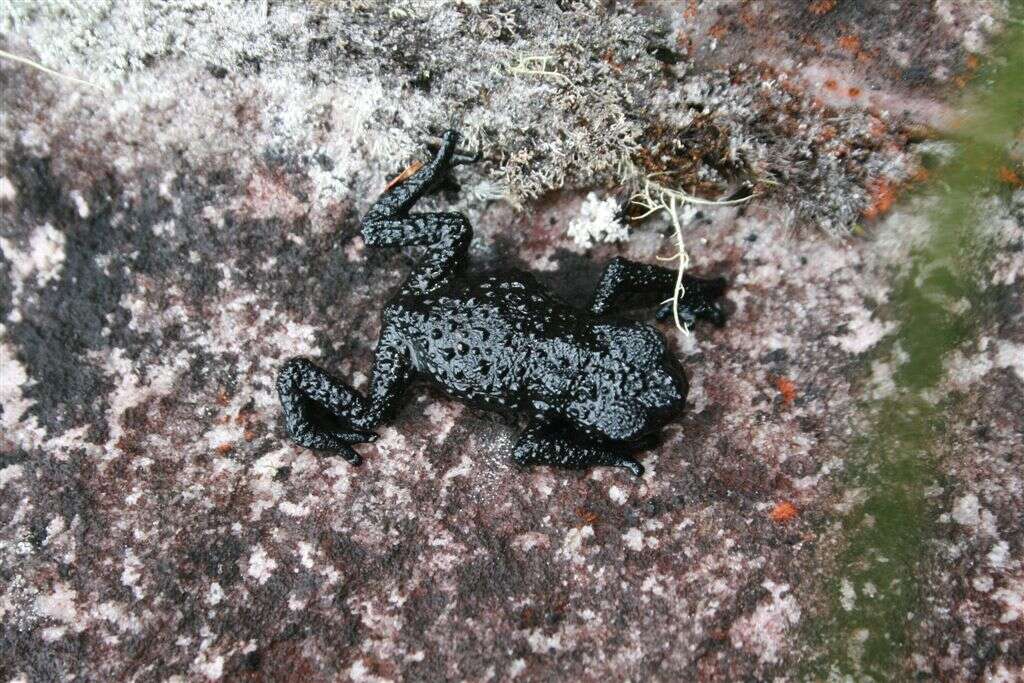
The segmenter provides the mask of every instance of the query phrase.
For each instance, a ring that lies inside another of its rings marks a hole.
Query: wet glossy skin
[[[281,369],[277,384],[290,437],[302,446],[339,453],[355,465],[361,458],[350,446],[375,439],[372,430],[393,410],[402,391],[414,380],[425,380],[473,406],[527,416],[529,424],[513,448],[512,459],[522,465],[552,465],[577,468],[602,465],[623,466],[639,476],[644,468],[629,454],[682,411],[687,393],[687,379],[657,330],[645,324],[608,317],[607,311],[624,297],[642,296],[662,302],[674,291],[676,271],[617,258],[607,266],[587,311],[559,301],[529,274],[517,271],[471,275],[465,273],[471,229],[462,214],[410,214],[412,204],[436,185],[453,166],[474,160],[455,152],[459,135],[449,130],[435,159],[405,182],[387,190],[362,220],[362,235],[370,247],[426,246],[426,253],[393,300],[384,309],[370,393],[367,398],[307,360],[291,359]],[[679,312],[690,322],[703,317],[721,325],[724,317],[715,300],[724,292],[725,281],[688,277]],[[672,307],[663,305],[658,314],[664,318]]]

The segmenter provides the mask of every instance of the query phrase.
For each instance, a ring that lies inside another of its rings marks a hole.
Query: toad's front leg
[[[299,445],[316,450],[338,452],[353,465],[361,463],[361,458],[351,445],[373,441],[378,437],[372,431],[392,410],[402,392],[409,384],[412,372],[411,363],[396,327],[386,323],[379,340],[376,352],[370,395],[367,399],[350,386],[304,358],[292,358],[285,363],[278,375],[277,386],[279,397],[285,414],[286,428],[291,439]]]
[[[626,468],[636,477],[643,476],[644,468],[637,460],[613,449],[579,442],[566,432],[554,425],[539,421],[534,421],[529,424],[516,443],[513,449],[513,459],[517,464],[525,466],[548,465],[574,469],[582,469],[594,466],[610,466]]]

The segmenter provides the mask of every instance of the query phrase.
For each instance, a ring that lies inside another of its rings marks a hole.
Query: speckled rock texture
[[[873,3],[871,13],[820,0],[796,3],[554,3],[252,3],[122,15],[97,1],[78,13],[8,8],[0,47],[97,85],[86,87],[0,59],[0,372],[0,676],[4,680],[794,680],[822,647],[808,634],[821,615],[872,599],[875,589],[833,574],[846,516],[864,493],[847,473],[875,401],[892,393],[902,351],[890,342],[900,318],[888,302],[926,228],[927,196],[893,202],[944,149],[925,132],[953,117],[956,94],[999,31],[1007,9],[998,2]],[[674,249],[664,217],[631,225],[629,241],[583,248],[566,233],[589,193],[622,202],[630,191],[625,169],[687,168],[676,180],[707,196],[757,194],[742,206],[704,208],[685,229],[694,271],[728,276],[731,320],[724,328],[699,327],[688,337],[662,326],[692,380],[688,411],[641,460],[648,471],[640,481],[619,470],[518,470],[508,458],[520,425],[465,407],[425,388],[415,389],[357,468],[288,443],[274,389],[275,370],[288,356],[305,355],[365,390],[382,306],[417,254],[370,250],[358,235],[358,218],[392,176],[428,152],[420,143],[449,122],[464,126],[482,144],[487,161],[431,202],[465,211],[475,226],[473,266],[527,268],[572,303],[588,296],[606,260],[616,255],[652,262]],[[1024,192],[1011,182],[985,202],[991,306],[944,364],[934,395],[948,421],[927,496],[936,518],[917,574],[920,610],[895,677],[1010,680],[1024,678],[1024,410]],[[505,50],[498,66],[480,63],[491,48]]]

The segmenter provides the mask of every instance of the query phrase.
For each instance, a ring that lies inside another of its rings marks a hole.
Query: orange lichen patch
[[[676,40],[676,46],[679,52],[689,56],[693,54],[694,47],[693,42],[690,37],[680,32]]]
[[[965,60],[965,65],[968,70],[973,71],[977,69],[980,65],[980,60],[976,55],[972,54],[968,54]]]
[[[838,132],[835,127],[828,125],[822,127],[821,132],[818,138],[822,142],[828,142],[832,140],[837,136]]]
[[[839,38],[838,43],[840,48],[852,54],[856,54],[860,51],[861,43],[860,38],[854,35],[846,35]]]
[[[415,160],[397,176],[388,183],[384,190],[386,192],[398,184],[409,178],[423,166],[422,162],[418,160]]]
[[[815,0],[808,5],[808,11],[818,16],[824,15],[832,10],[837,5],[836,0]]]
[[[777,377],[775,381],[775,385],[779,392],[785,405],[792,404],[796,397],[797,393],[797,387],[793,381],[784,377]]]
[[[873,220],[888,212],[895,202],[897,195],[896,189],[888,180],[880,179],[873,182],[869,187],[871,202],[869,206],[864,210],[864,217],[869,220]]]
[[[850,98],[855,98],[860,96],[861,92],[860,88],[854,87],[850,87],[847,92]]]
[[[831,90],[835,90],[838,86],[837,81],[833,79],[827,79],[823,84],[826,89]]]
[[[595,513],[584,508],[580,507],[575,510],[576,514],[584,521],[588,524],[591,525],[595,524],[599,519],[599,516]]]
[[[886,134],[887,128],[884,122],[880,119],[876,117],[872,117],[869,126],[871,135],[880,138]]]
[[[216,401],[219,405],[223,406],[227,406],[230,400],[230,398],[225,389],[223,388],[219,390]]]
[[[808,34],[799,36],[799,43],[803,46],[817,53],[821,53],[823,50],[823,43],[812,35]]]
[[[910,182],[915,183],[921,183],[925,182],[930,179],[930,173],[926,168],[922,167],[918,167],[910,177]]]
[[[216,448],[216,450],[219,454],[224,455],[230,453],[233,449],[233,445],[229,443],[223,443]]]
[[[741,21],[748,29],[753,30],[759,28],[761,21],[759,15],[751,11],[747,8],[745,8],[740,11],[739,16]]]
[[[796,518],[799,514],[798,508],[792,503],[788,501],[779,501],[770,513],[770,518],[773,522],[780,523],[786,523]]]
[[[856,53],[856,59],[863,64],[868,64],[874,61],[878,54],[878,51],[873,51],[861,50]]]
[[[717,23],[709,29],[709,33],[714,39],[719,39],[725,36],[727,32],[727,27],[723,24]]]
[[[698,15],[698,0],[688,0],[687,6],[683,13],[684,18],[691,21],[695,19]]]
[[[612,70],[618,73],[622,71],[622,65],[614,60],[614,53],[610,48],[604,52],[600,56],[602,60],[609,65]]]
[[[1024,180],[1012,169],[1007,166],[1001,166],[998,171],[998,177],[1001,182],[1018,187],[1024,186]]]

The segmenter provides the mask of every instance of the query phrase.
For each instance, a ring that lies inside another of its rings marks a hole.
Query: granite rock
[[[99,85],[90,89],[6,60],[0,63],[5,104],[0,123],[0,369],[0,619],[0,672],[6,680],[234,679],[359,680],[765,679],[799,677],[801,663],[824,650],[806,631],[833,606],[833,583],[844,601],[871,600],[872,589],[835,573],[845,520],[863,492],[850,472],[876,400],[891,395],[902,352],[891,343],[900,321],[892,296],[926,230],[927,196],[891,205],[932,153],[915,131],[941,125],[970,54],[980,61],[1006,15],[999,3],[935,3],[932,30],[889,35],[908,10],[879,8],[871,17],[822,1],[808,29],[822,42],[861,27],[861,49],[887,66],[857,75],[880,95],[871,101],[829,102],[813,78],[858,55],[820,54],[798,29],[802,2],[749,22],[736,2],[708,3],[677,15],[653,3],[571,10],[612,12],[613,31],[560,16],[565,3],[398,3],[390,10],[356,2],[296,9],[266,2],[262,18],[232,6],[122,17],[97,1],[75,16],[17,9],[8,15],[2,47]],[[470,127],[489,158],[432,201],[464,210],[474,223],[473,266],[528,268],[571,302],[586,296],[613,255],[651,261],[673,249],[664,218],[633,225],[629,241],[583,249],[566,232],[589,192],[621,199],[629,186],[619,167],[658,168],[683,130],[698,130],[707,155],[683,181],[710,194],[746,188],[759,194],[741,206],[703,208],[686,230],[694,270],[730,277],[730,324],[686,336],[662,326],[692,379],[688,411],[642,459],[648,472],[638,481],[619,471],[519,470],[508,459],[519,426],[417,387],[357,468],[288,443],[274,391],[275,368],[290,355],[305,355],[365,389],[383,303],[402,279],[416,253],[367,250],[356,230],[361,212],[451,116]],[[1024,598],[1021,457],[1024,338],[1021,247],[1024,190],[986,199],[990,308],[944,363],[935,394],[949,421],[927,494],[937,525],[920,557],[920,613],[899,666],[943,678],[1021,675]],[[498,74],[467,57],[503,44],[515,55],[579,59],[578,92],[531,74]],[[504,89],[525,124],[514,130],[493,95]],[[573,119],[600,99],[608,119]],[[611,120],[621,118],[624,138],[598,139]],[[763,54],[735,48],[768,32]],[[141,29],[123,38],[119,20]],[[694,116],[703,99],[711,119]]]

